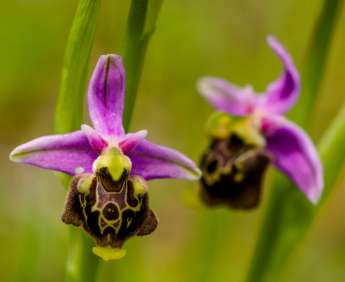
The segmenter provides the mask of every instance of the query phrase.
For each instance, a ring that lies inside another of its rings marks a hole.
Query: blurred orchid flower
[[[259,200],[262,175],[268,163],[272,161],[273,165],[287,175],[306,196],[311,202],[316,203],[320,196],[323,186],[323,175],[322,166],[314,145],[306,133],[295,124],[282,116],[296,103],[300,88],[300,82],[299,75],[288,53],[274,37],[267,37],[268,44],[278,56],[284,66],[284,70],[281,76],[269,85],[263,95],[256,95],[251,86],[242,88],[218,78],[205,77],[199,81],[198,88],[200,92],[220,113],[216,113],[208,122],[207,129],[213,141],[207,153],[203,156],[202,165],[203,175],[202,180],[203,192],[203,198],[210,204],[226,203],[234,208],[251,208],[256,206]],[[238,118],[230,118],[229,114]]]
[[[132,235],[145,235],[151,233],[157,225],[157,220],[154,214],[148,207],[146,180],[162,178],[197,179],[200,173],[194,162],[175,150],[152,143],[146,140],[147,131],[143,130],[133,133],[125,133],[122,122],[125,94],[125,73],[121,57],[116,55],[105,55],[100,57],[92,76],[88,91],[88,101],[89,113],[94,129],[86,125],[81,125],[81,130],[66,134],[46,136],[33,140],[14,149],[10,155],[11,160],[65,173],[74,176],[67,198],[63,221],[67,223],[81,226],[96,240],[97,246],[93,249],[96,254],[106,259],[118,258],[124,255],[123,250],[120,249],[125,240]]]

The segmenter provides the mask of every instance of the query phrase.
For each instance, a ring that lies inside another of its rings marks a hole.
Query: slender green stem
[[[195,233],[193,239],[188,248],[183,255],[185,259],[185,263],[182,263],[183,267],[184,276],[189,275],[183,280],[190,282],[206,282],[213,281],[214,275],[219,274],[219,256],[224,245],[228,242],[224,238],[224,234],[226,231],[225,226],[230,226],[232,218],[229,215],[229,211],[224,209],[218,209],[211,212],[208,208],[204,210],[200,210],[197,219],[197,224]]]
[[[277,281],[278,276],[286,264],[289,257],[303,238],[318,209],[314,206],[307,202],[303,196],[293,184],[285,177],[280,175],[275,179],[273,189],[261,229],[252,261],[246,281],[250,282],[269,281]],[[319,19],[315,27],[302,74],[303,89],[301,99],[293,116],[294,120],[306,128],[310,121],[312,111],[323,74],[332,34],[334,30],[338,11],[342,0],[326,0]],[[329,193],[342,166],[343,157],[345,153],[340,142],[341,138],[345,138],[345,108],[321,141],[319,148],[324,167],[325,185],[325,192],[322,197],[322,202]],[[336,157],[336,161],[332,162],[332,157]]]
[[[68,259],[66,265],[66,271],[65,282],[91,282],[96,281],[99,262],[99,259],[93,254],[91,250],[94,244],[86,234],[78,229],[74,228],[70,228],[70,246],[68,255]]]
[[[294,121],[304,128],[308,127],[310,118],[313,112],[314,106],[317,99],[315,99],[322,80],[325,69],[330,46],[332,41],[332,36],[335,28],[337,16],[339,12],[342,2],[342,0],[325,0],[321,13],[314,28],[305,59],[302,71],[302,92],[297,105],[292,111],[291,116]]]
[[[127,30],[125,41],[124,57],[124,61],[126,72],[126,96],[124,118],[124,124],[126,129],[128,129],[134,107],[142,70],[147,47],[151,36],[155,29],[156,23],[163,0],[132,0],[128,17]]]
[[[61,133],[72,131],[78,129],[82,123],[84,98],[86,88],[90,56],[93,44],[96,26],[96,19],[100,5],[100,0],[80,0],[69,36],[65,53],[59,97],[58,97],[55,120],[55,128],[56,132]],[[91,253],[91,240],[74,227],[71,227],[71,233],[69,251],[66,267],[66,271],[65,282],[95,282],[99,259]],[[69,181],[69,177],[63,177],[65,186]]]
[[[62,76],[56,111],[55,126],[56,132],[61,133],[72,131],[80,128],[82,122],[83,114],[84,97],[87,83],[88,71],[91,51],[93,44],[96,26],[96,19],[100,6],[100,0],[80,0],[69,36],[65,54],[62,72]]]
[[[342,109],[326,132],[323,136],[320,142],[319,150],[324,167],[325,181],[325,185],[321,201],[318,207],[327,199],[329,195],[332,191],[333,185],[339,174],[342,167],[344,163],[345,155],[345,148],[344,144],[345,136],[345,104]]]

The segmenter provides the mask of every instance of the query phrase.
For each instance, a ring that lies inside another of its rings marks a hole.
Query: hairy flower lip
[[[216,206],[224,206],[238,210],[250,210],[256,208],[260,202],[262,186],[263,180],[268,166],[271,160],[271,158],[262,145],[249,142],[237,133],[233,131],[225,138],[214,137],[209,147],[203,155],[200,163],[203,173],[200,184],[201,184],[200,194],[201,198],[205,204],[211,207]]]
[[[158,220],[155,214],[150,208],[148,191],[146,182],[141,177],[125,177],[120,181],[114,182],[109,174],[81,174],[75,176],[72,180],[66,199],[65,208],[62,217],[62,221],[67,224],[81,227],[96,241],[96,254],[105,260],[118,258],[118,250],[122,253],[125,251],[122,247],[127,240],[134,236],[143,236],[148,235],[156,229],[158,224]]]
[[[268,85],[265,92],[261,95],[255,95],[253,88],[247,86],[242,88],[219,78],[209,77],[204,77],[198,81],[198,89],[202,96],[218,110],[233,115],[249,118],[260,131],[266,140],[266,150],[272,157],[273,161],[273,165],[287,175],[306,196],[312,203],[316,203],[320,197],[323,187],[323,174],[321,162],[314,145],[309,137],[301,128],[284,118],[283,114],[287,112],[296,102],[298,98],[300,87],[300,80],[298,72],[289,54],[274,36],[270,36],[266,39],[268,44],[280,59],[284,67],[283,72],[279,78]]]

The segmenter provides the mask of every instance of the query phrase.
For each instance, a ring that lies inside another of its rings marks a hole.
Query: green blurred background
[[[212,110],[197,94],[194,84],[199,77],[206,74],[221,76],[239,84],[251,83],[260,91],[280,73],[281,65],[265,43],[266,34],[274,34],[283,42],[301,68],[311,30],[322,4],[320,0],[260,0],[189,0],[166,0],[163,5],[156,32],[150,44],[133,119],[132,129],[149,129],[149,139],[177,148],[196,160],[208,142],[203,131],[203,124]],[[59,85],[64,49],[77,2],[69,0],[2,0],[0,11],[0,127],[0,152],[1,156],[0,197],[0,281],[62,281],[68,244],[68,228],[60,220],[65,193],[58,179],[50,172],[8,162],[8,154],[13,147],[35,137],[52,133],[54,111]],[[249,213],[227,211],[223,209],[209,210],[197,207],[197,184],[170,180],[150,183],[151,205],[160,217],[160,226],[150,237],[134,238],[126,243],[127,255],[123,260],[101,264],[99,281],[166,281],[215,281],[241,281],[248,266],[260,221],[269,191],[265,189],[261,208]],[[280,281],[345,281],[345,204],[345,181],[338,180],[338,188],[323,208],[302,246],[295,254]],[[345,57],[345,9],[339,12],[339,20],[331,46],[331,50],[314,118],[312,136],[318,138],[345,99],[344,67]],[[121,52],[129,1],[103,0],[91,63],[93,68],[99,54]]]

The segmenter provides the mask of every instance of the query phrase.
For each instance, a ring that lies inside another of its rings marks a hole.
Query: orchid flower
[[[210,204],[226,203],[234,208],[251,208],[256,206],[259,200],[262,175],[269,162],[289,177],[312,203],[317,203],[323,188],[323,176],[322,165],[314,145],[306,132],[283,116],[297,101],[300,88],[300,81],[298,72],[289,54],[274,37],[268,37],[267,41],[269,45],[283,63],[284,70],[281,76],[269,85],[263,95],[257,95],[251,86],[239,87],[219,78],[207,77],[201,79],[198,84],[199,91],[219,112],[210,119],[207,126],[208,131],[213,141],[207,153],[203,156],[202,165],[203,175],[202,179],[203,193],[203,198]],[[237,118],[231,118],[230,115]]]
[[[200,173],[194,162],[175,150],[152,143],[145,139],[148,131],[144,130],[132,133],[125,133],[122,122],[125,94],[125,73],[121,57],[117,55],[105,55],[100,57],[91,79],[88,91],[88,101],[89,115],[94,127],[82,125],[80,130],[66,134],[46,136],[33,140],[14,149],[10,155],[11,160],[43,168],[61,172],[74,176],[67,197],[64,214],[62,218],[65,223],[81,226],[96,240],[97,247],[93,248],[94,253],[105,259],[110,259],[122,257],[125,252],[120,248],[126,239],[134,235],[145,235],[150,233],[156,228],[157,220],[154,213],[148,208],[148,201],[146,181],[160,178],[197,179]]]

